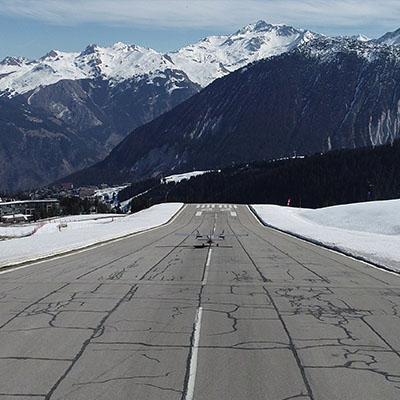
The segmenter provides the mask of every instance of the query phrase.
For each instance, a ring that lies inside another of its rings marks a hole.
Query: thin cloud
[[[242,26],[259,19],[263,19],[272,23],[285,23],[300,27],[319,27],[329,29],[333,27],[353,28],[357,26],[366,27],[373,24],[390,29],[397,28],[400,20],[400,2],[396,0],[382,0],[378,2],[370,0],[278,0],[132,0],[0,0],[0,14],[28,18],[58,25],[73,25],[85,23],[97,23],[101,24],[163,28],[220,28],[229,28]]]

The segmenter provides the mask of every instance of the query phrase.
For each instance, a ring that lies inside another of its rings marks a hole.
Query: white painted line
[[[228,204],[228,208],[232,208],[232,207],[231,203],[229,206]]]
[[[202,216],[202,211],[197,211],[199,212],[196,212],[195,216],[199,217]]]
[[[237,205],[234,205],[234,208],[237,209],[238,208]]]
[[[267,226],[262,223],[257,217],[255,213],[254,214],[248,205],[247,207],[249,212],[253,215],[255,219],[262,227],[273,230],[283,235],[306,243],[317,248],[326,250],[326,251],[343,256],[355,261],[359,262],[383,272],[389,273],[398,277],[400,273],[383,268],[381,268],[375,265],[371,264],[364,260],[360,260],[354,257],[344,253],[329,248],[322,245],[319,245],[310,241],[282,231],[278,228],[271,226]]]
[[[212,208],[215,208],[215,204],[214,205],[213,203]]]
[[[209,249],[206,265],[206,267],[209,267],[210,266],[211,258],[212,250],[210,247],[210,251]]]
[[[237,215],[237,213],[233,211],[230,212],[230,213],[232,217],[236,217]]]
[[[196,208],[200,208],[200,204],[199,203],[196,207]]]
[[[219,208],[222,208],[222,205],[220,203]]]
[[[27,265],[25,265],[23,266],[17,267],[3,271],[0,272],[0,275],[5,274],[11,272],[18,271],[16,270],[24,269],[33,265],[31,264]],[[54,259],[60,258],[61,257],[59,257],[55,258],[57,257],[53,258]],[[39,264],[37,263],[36,263],[34,264]]]
[[[206,264],[205,271],[202,283],[202,287],[203,286],[207,284],[208,277],[208,273],[211,260],[211,256],[212,250],[210,247],[208,254]]]
[[[201,208],[205,208],[205,204],[203,204],[202,203]]]
[[[193,400],[195,383],[197,367],[198,351],[199,349],[200,333],[203,308],[199,307],[196,314],[194,333],[194,338],[191,357],[189,371],[189,377],[187,391],[185,398],[185,400]]]
[[[67,257],[73,255],[78,254],[124,240],[128,239],[134,236],[138,236],[158,229],[169,225],[173,223],[183,212],[187,207],[186,205],[183,205],[170,220],[163,224],[147,229],[141,231],[135,232],[118,237],[109,239],[105,241],[86,245],[84,247],[80,248],[71,249],[65,253],[60,253],[44,255],[41,259],[39,255],[38,258],[29,260],[20,261],[28,263],[27,265],[12,267],[12,265],[4,271],[0,271],[0,275],[12,272],[34,266],[43,263]],[[0,268],[4,268],[3,266]]]

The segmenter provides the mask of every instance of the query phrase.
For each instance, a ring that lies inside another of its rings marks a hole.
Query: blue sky
[[[311,30],[329,35],[350,35],[362,33],[374,38],[400,28],[400,0],[211,0],[0,0],[0,59],[8,55],[38,58],[52,49],[64,51],[82,51],[88,44],[95,43],[101,46],[107,46],[119,41],[153,48],[160,51],[174,50],[199,40],[207,35],[229,34],[250,23],[262,19],[271,23],[281,23]]]

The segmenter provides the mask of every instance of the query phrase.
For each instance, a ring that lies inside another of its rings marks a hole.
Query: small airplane
[[[219,248],[219,243],[216,243],[216,241],[223,240],[227,237],[235,237],[248,236],[248,234],[225,234],[224,229],[221,234],[216,234],[212,232],[211,230],[209,234],[203,234],[198,231],[200,230],[198,230],[194,233],[175,233],[175,235],[184,236],[192,236],[196,237],[196,239],[200,240],[204,240],[205,242],[199,245],[194,245],[195,248],[199,248],[210,247],[214,245]]]

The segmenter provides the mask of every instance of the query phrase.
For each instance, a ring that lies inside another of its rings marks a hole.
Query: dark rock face
[[[16,99],[11,102],[0,100],[0,191],[12,191],[21,188],[28,188],[38,185],[43,182],[43,177],[50,181],[61,174],[67,174],[73,172],[76,167],[85,167],[89,163],[81,160],[90,160],[90,144],[69,130],[66,125],[50,118],[44,113],[39,110],[32,111],[25,108]]]
[[[10,99],[4,97],[0,99],[0,190],[13,192],[23,189],[45,185],[75,171],[89,166],[101,160],[133,129],[151,120],[185,100],[200,90],[199,86],[191,82],[183,72],[169,70],[157,77],[144,76],[113,85],[101,78],[88,80],[65,80]]]
[[[310,154],[335,149],[377,145],[392,141],[400,136],[400,57],[398,49],[346,40],[322,39],[281,56],[246,67],[214,82],[198,94],[146,125],[139,127],[117,146],[103,162],[73,177],[78,181],[85,178],[95,181],[98,176],[107,177],[112,181],[135,179],[196,169],[212,169],[240,162],[284,157],[296,154]]]

